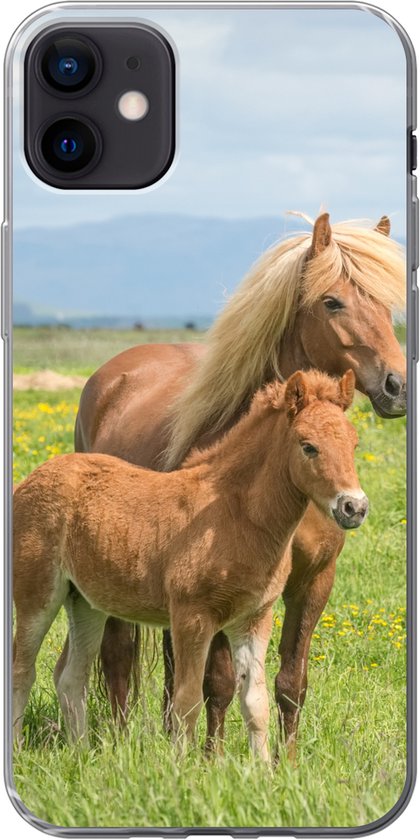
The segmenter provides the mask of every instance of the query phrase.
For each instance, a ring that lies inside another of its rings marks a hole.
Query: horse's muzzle
[[[388,373],[380,389],[376,392],[367,392],[376,413],[381,417],[385,419],[390,419],[406,415],[407,404],[406,383],[405,379],[401,374],[395,373]]]
[[[333,515],[337,523],[341,528],[346,530],[360,527],[368,514],[369,506],[368,498],[364,495],[356,497],[344,494],[337,498],[337,506],[333,510]]]

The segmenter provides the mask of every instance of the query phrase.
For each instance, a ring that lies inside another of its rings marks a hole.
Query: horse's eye
[[[305,442],[301,444],[303,451],[309,458],[313,458],[317,456],[318,454],[318,449],[310,443]]]
[[[336,311],[344,308],[344,304],[338,299],[333,297],[328,297],[323,299],[324,304],[326,308],[330,311]]]

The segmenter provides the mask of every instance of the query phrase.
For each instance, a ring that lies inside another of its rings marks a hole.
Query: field
[[[383,816],[399,799],[405,780],[405,420],[384,422],[374,415],[367,400],[361,399],[350,412],[361,438],[356,460],[362,485],[370,499],[370,516],[360,531],[350,533],[340,559],[333,594],[315,632],[310,656],[309,689],[301,724],[298,769],[292,769],[282,755],[279,765],[271,773],[250,758],[237,703],[233,703],[228,717],[225,759],[205,760],[199,744],[181,761],[161,731],[162,662],[150,673],[146,670],[138,706],[133,711],[127,737],[114,734],[106,701],[92,691],[89,703],[92,743],[88,753],[65,743],[51,675],[66,633],[64,615],[59,617],[45,641],[38,662],[38,673],[25,720],[26,748],[14,756],[14,783],[26,807],[40,819],[63,826],[219,826],[350,826],[366,824]],[[94,332],[81,334],[65,330],[18,330],[15,337],[16,370],[21,374],[50,367],[63,373],[88,375],[97,365],[127,345],[145,340],[178,340],[174,333],[159,334]],[[79,389],[57,391],[20,391],[15,394],[14,480],[18,482],[39,463],[56,454],[72,450],[72,434]],[[278,665],[277,647],[281,631],[282,605],[279,601],[267,664],[271,688]],[[273,705],[271,719],[271,743],[274,749],[277,719]],[[204,714],[200,721],[199,743],[204,741]],[[202,338],[193,332],[188,338]]]

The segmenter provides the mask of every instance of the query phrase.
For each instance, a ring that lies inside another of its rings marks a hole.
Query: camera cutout
[[[39,34],[28,49],[25,60],[25,152],[28,163],[38,178],[53,186],[68,189],[138,189],[152,184],[163,176],[173,160],[175,143],[175,59],[170,45],[160,33],[146,26],[117,27],[105,25],[67,29],[62,27]]]

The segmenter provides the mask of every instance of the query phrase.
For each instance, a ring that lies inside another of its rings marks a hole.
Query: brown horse
[[[238,288],[209,332],[207,344],[137,346],[110,360],[90,378],[82,393],[76,427],[76,450],[113,454],[139,465],[157,469],[177,467],[194,444],[206,444],[231,426],[248,406],[254,392],[269,379],[313,366],[337,376],[350,367],[356,374],[356,388],[368,395],[376,411],[385,418],[405,414],[405,360],[392,329],[391,309],[404,306],[405,282],[405,260],[400,246],[390,238],[389,220],[384,216],[373,230],[356,223],[329,224],[328,214],[322,214],[316,221],[312,232],[286,240],[267,251]],[[276,698],[290,752],[293,756],[299,714],[306,695],[308,654],[312,633],[331,591],[337,557],[343,546],[343,533],[310,505],[294,537],[292,570],[283,594],[286,608],[280,648],[281,668],[276,680]],[[112,618],[106,625],[101,655],[113,711],[125,714],[130,672],[134,658],[131,628]],[[224,715],[235,690],[228,640],[219,633],[212,643],[204,682],[210,746],[217,732],[223,738]],[[171,694],[173,667],[169,634],[165,632],[166,699]],[[67,643],[58,666],[58,672],[66,662]]]
[[[61,605],[65,604],[69,621],[69,649],[66,665],[55,684],[69,734],[74,740],[86,739],[86,699],[91,664],[100,646],[107,616],[171,627],[175,660],[173,723],[175,733],[193,735],[203,698],[202,689],[206,660],[213,636],[223,628],[230,642],[242,710],[253,752],[268,762],[268,699],[265,680],[265,656],[271,632],[271,607],[284,588],[291,566],[290,544],[293,532],[304,514],[309,500],[343,529],[360,527],[368,511],[368,501],[360,487],[353,462],[357,434],[343,413],[353,399],[355,376],[350,370],[338,381],[318,372],[296,372],[284,386],[277,381],[256,393],[248,413],[219,441],[190,455],[182,470],[166,473],[148,471],[108,455],[70,454],[42,464],[17,489],[14,496],[13,569],[16,628],[14,651],[14,723],[20,740],[23,714],[35,676],[35,662],[40,646]]]

